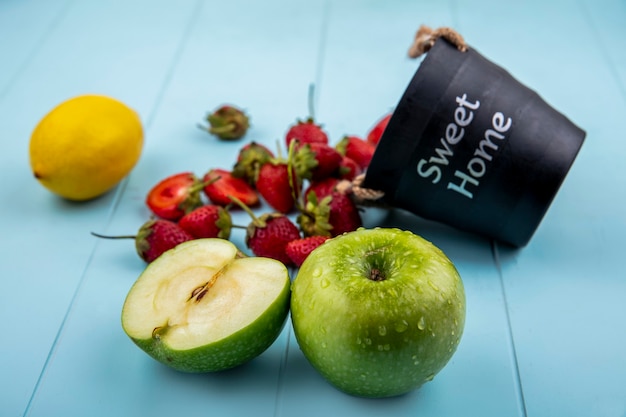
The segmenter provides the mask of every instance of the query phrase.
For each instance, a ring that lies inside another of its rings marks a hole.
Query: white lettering
[[[434,174],[436,178],[433,178],[432,183],[435,184],[439,182],[441,178],[441,170],[438,166],[432,165],[427,168],[429,169],[423,170],[424,165],[428,162],[422,158],[417,165],[417,171],[420,176],[424,178],[428,178],[430,176]]]
[[[511,118],[509,116],[506,120],[506,122],[507,123],[503,124],[504,120],[504,116],[501,112],[497,112],[493,115],[492,120],[492,125],[495,130],[501,133],[505,133],[506,132],[510,129],[512,122]]]
[[[504,136],[498,133],[491,129],[488,129],[485,133],[484,138],[479,143],[478,147],[474,153],[475,156],[479,156],[491,162],[492,157],[485,149],[485,147],[491,148],[494,151],[498,149],[498,146],[491,141],[491,137],[494,137],[500,140],[504,139]]]
[[[457,96],[456,101],[458,105],[454,112],[454,119],[455,123],[449,123],[446,127],[444,137],[440,138],[441,147],[435,148],[435,155],[431,156],[428,160],[422,159],[418,162],[417,171],[421,177],[426,178],[434,175],[433,183],[438,183],[442,175],[441,168],[433,165],[427,167],[427,163],[447,166],[450,158],[454,157],[454,152],[451,147],[458,144],[463,138],[465,133],[464,127],[468,126],[474,119],[474,110],[478,109],[480,105],[479,101],[472,102],[468,100],[466,93],[461,96]]]
[[[447,142],[442,139],[440,141],[443,146],[444,150],[440,148],[436,148],[435,151],[439,158],[432,156],[428,161],[432,163],[436,163],[444,165],[448,165],[448,161],[447,156],[453,156],[453,152],[449,146]]]
[[[448,183],[447,188],[457,192],[463,195],[468,198],[473,199],[473,193],[465,189],[468,182],[475,186],[479,186],[479,181],[468,175],[458,170],[453,174],[457,177],[463,179],[460,185],[455,184],[451,182]]]
[[[468,169],[471,175],[477,178],[481,177],[485,174],[486,170],[486,165],[483,159],[477,157],[473,157],[469,162],[467,166]]]
[[[450,145],[456,145],[463,137],[465,132],[463,128],[459,128],[458,124],[451,123],[447,125],[445,134],[446,140]]]
[[[464,93],[462,97],[458,97],[456,98],[456,102],[461,106],[466,107],[472,110],[476,110],[480,107],[480,102],[478,100],[474,103],[468,102],[467,99],[467,94]]]

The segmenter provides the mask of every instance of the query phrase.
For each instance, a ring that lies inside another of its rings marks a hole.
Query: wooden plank
[[[375,416],[383,412],[389,415],[456,416],[469,413],[484,416],[522,415],[518,384],[501,284],[488,241],[424,220],[400,210],[393,210],[386,216],[380,212],[372,212],[376,219],[370,224],[411,230],[434,242],[450,256],[464,278],[467,300],[467,322],[461,345],[452,360],[434,380],[409,395],[374,402],[345,395],[326,383],[304,359],[292,334],[285,368],[278,412],[282,416],[346,415]],[[407,1],[379,3],[346,2],[330,3],[320,88],[318,116],[336,142],[345,134],[364,135],[377,119],[395,106],[420,62],[408,59],[407,50],[419,25],[423,23],[434,27],[454,25],[455,15],[452,3],[427,4]]]
[[[511,4],[485,1],[480,13],[470,14],[468,6],[460,12],[462,27],[477,46],[483,49],[587,131],[587,139],[577,160],[534,238],[527,247],[517,251],[501,246],[497,247],[507,298],[527,415],[532,416],[607,416],[622,415],[626,409],[624,354],[626,343],[622,332],[616,331],[626,313],[622,300],[626,290],[619,262],[625,227],[624,175],[621,171],[626,150],[622,140],[616,136],[624,110],[623,83],[616,75],[623,74],[623,54],[616,41],[624,38],[623,22],[625,15],[622,3],[614,2],[572,4],[568,2],[530,2]]]
[[[54,357],[51,347],[58,342],[58,332],[82,279],[96,243],[90,232],[104,227],[110,217],[115,191],[85,204],[69,203],[53,196],[33,179],[28,163],[28,139],[38,120],[56,104],[74,95],[85,93],[99,93],[115,96],[138,110],[143,119],[147,118],[190,18],[194,4],[171,6],[166,3],[142,2],[76,2],[65,9],[66,2],[31,2],[17,4],[13,14],[2,17],[15,23],[2,29],[10,31],[11,45],[24,51],[11,49],[2,59],[8,66],[1,81],[10,83],[0,99],[0,123],[3,127],[2,178],[5,203],[0,209],[5,238],[0,243],[3,256],[3,276],[7,278],[0,304],[4,317],[20,317],[6,322],[5,328],[12,342],[3,344],[0,365],[6,378],[1,398],[3,412],[9,415],[20,415],[24,412],[44,365]],[[50,13],[55,23],[43,28],[45,36],[37,36],[46,20],[38,13]],[[139,31],[137,23],[145,20],[147,15],[153,24]],[[14,68],[4,57],[22,60]],[[147,74],[138,68],[150,68]],[[2,2],[5,7],[16,2]],[[169,26],[167,33],[159,29]]]
[[[322,22],[322,8],[305,2],[279,1],[252,3],[243,1],[217,2],[197,1],[185,12],[187,19],[180,28],[189,31],[174,62],[165,71],[169,75],[160,79],[156,94],[145,100],[153,110],[147,119],[147,141],[143,156],[120,196],[105,232],[115,234],[132,232],[148,219],[149,213],[144,204],[145,195],[154,184],[168,174],[189,169],[201,175],[212,166],[230,167],[234,163],[237,150],[244,142],[220,142],[196,127],[207,111],[225,101],[242,106],[251,114],[253,125],[246,139],[259,141],[273,148],[290,123],[306,112],[308,84],[316,77],[317,52]],[[59,341],[29,411],[34,416],[61,412],[78,415],[186,414],[191,415],[274,415],[279,368],[286,346],[286,332],[262,357],[243,367],[214,375],[188,375],[166,369],[139,350],[122,331],[119,318],[123,301],[130,287],[144,267],[134,252],[133,242],[99,242],[85,272],[78,296],[72,305]],[[161,32],[167,23],[124,14],[124,19],[137,20],[137,33]],[[148,39],[137,40],[136,49],[161,47]],[[140,64],[135,70],[151,79],[152,65]],[[245,225],[250,219],[240,211],[233,214],[236,224]],[[233,240],[243,249],[244,230],[233,232]],[[161,19],[173,12],[167,8],[161,8]],[[103,29],[95,28],[93,36],[102,36]],[[170,36],[171,29],[167,29],[162,36]],[[144,5],[144,10],[155,8]]]

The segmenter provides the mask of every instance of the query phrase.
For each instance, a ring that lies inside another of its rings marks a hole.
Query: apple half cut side
[[[178,370],[186,372],[214,372],[238,366],[260,355],[277,339],[285,324],[289,309],[290,295],[290,278],[286,267],[280,261],[259,257],[243,257],[235,245],[225,239],[209,238],[185,242],[166,252],[146,267],[129,291],[122,309],[122,327],[133,342],[156,360]]]

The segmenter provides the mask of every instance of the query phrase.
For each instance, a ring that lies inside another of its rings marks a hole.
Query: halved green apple
[[[289,273],[281,262],[267,258],[242,256],[234,244],[226,240],[214,238],[188,241],[166,252],[147,266],[129,291],[122,310],[122,326],[127,335],[142,349],[155,359],[177,370],[188,372],[209,372],[227,369],[244,363],[260,355],[276,340],[285,324],[289,309],[290,291]]]

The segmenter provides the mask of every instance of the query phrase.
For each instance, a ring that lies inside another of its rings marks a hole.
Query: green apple
[[[415,389],[433,378],[448,362],[456,350],[463,332],[465,320],[465,295],[462,281],[454,265],[444,253],[434,245],[409,231],[386,228],[366,229],[362,228],[327,241],[311,253],[301,267],[292,285],[291,311],[294,334],[305,357],[330,383],[346,393],[364,397],[386,397],[399,395]]]
[[[122,310],[122,326],[127,335],[142,349],[155,359],[177,370],[189,372],[207,372],[223,370],[245,363],[264,352],[278,337],[287,319],[290,297],[290,278],[286,268],[280,261],[258,257],[244,257],[232,243],[226,240],[209,238],[188,241],[166,252],[146,267],[129,291]]]

